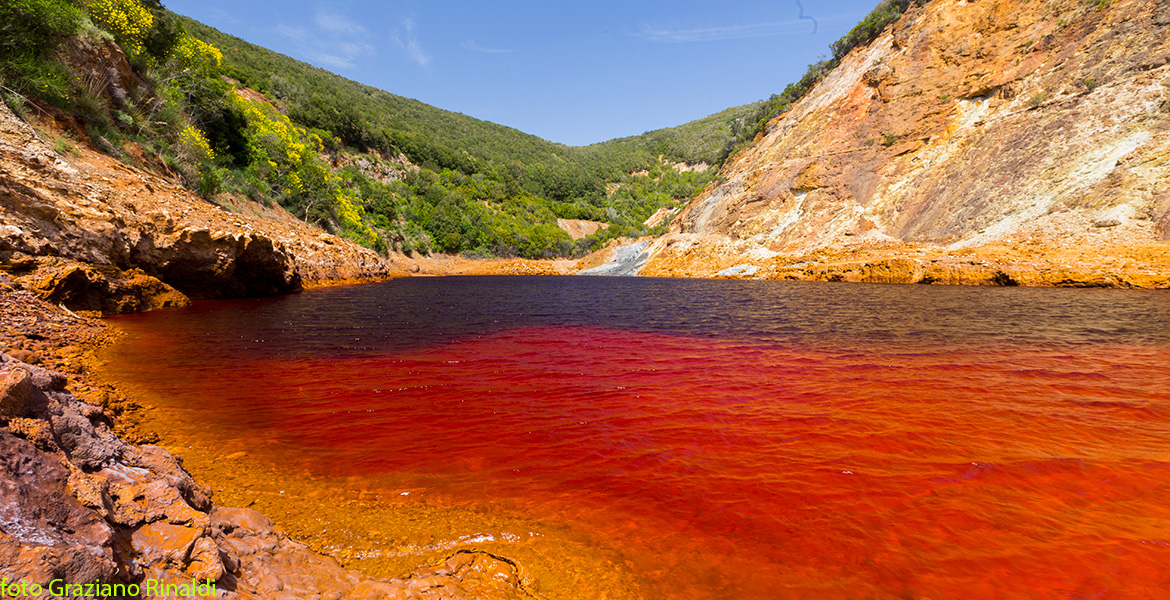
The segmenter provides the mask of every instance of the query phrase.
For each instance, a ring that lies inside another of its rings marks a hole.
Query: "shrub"
[[[847,34],[830,45],[834,60],[839,61],[843,58],[853,49],[859,46],[867,44],[880,35],[888,25],[899,19],[909,6],[914,3],[914,0],[882,0],[870,13]]]
[[[43,99],[62,107],[69,98],[70,77],[61,65],[50,57],[50,53],[59,41],[78,33],[84,18],[80,10],[66,0],[0,0],[0,13],[5,14],[0,20],[0,80],[14,92]],[[21,104],[9,93],[5,101],[10,104]]]
[[[186,34],[182,34],[173,49],[173,56],[182,68],[191,69],[208,73],[215,73],[222,64],[223,55],[221,51],[214,46]]]
[[[223,170],[213,165],[208,165],[199,170],[199,176],[197,186],[199,192],[206,198],[212,198],[220,192],[222,188]]]
[[[58,154],[63,156],[67,155],[78,156],[79,153],[70,141],[64,137],[58,137],[53,140],[52,146],[54,151]]]
[[[183,27],[174,14],[163,10],[154,10],[153,15],[153,25],[143,41],[145,53],[153,59],[156,64],[165,63],[172,55],[177,45],[186,34]]]
[[[15,93],[0,89],[0,93],[6,106],[14,113],[23,118],[25,109],[23,97]],[[2,84],[2,80],[0,80],[0,84]]]
[[[0,6],[5,14],[4,20],[0,20],[0,47],[5,55],[30,50],[44,51],[49,49],[59,40],[73,35],[79,30],[84,16],[73,4],[66,0],[0,0]]]
[[[90,18],[98,25],[113,35],[118,43],[129,56],[134,57],[143,52],[145,44],[152,29],[154,18],[152,12],[136,0],[87,0],[85,5]]]
[[[179,170],[189,184],[193,184],[204,197],[211,198],[221,191],[223,185],[224,173],[214,164],[215,154],[203,133],[193,126],[188,125],[180,131],[176,145],[179,158]]]
[[[199,130],[191,126],[188,126],[180,132],[178,142],[178,149],[181,157],[193,163],[200,165],[208,164],[214,160],[215,155],[206,138]]]

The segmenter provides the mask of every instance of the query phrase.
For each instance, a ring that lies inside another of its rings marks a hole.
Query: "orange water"
[[[617,547],[654,598],[1170,598],[1170,349],[1161,343],[1084,343],[1075,339],[996,339],[969,344],[932,340],[888,345],[876,337],[822,336],[817,343],[710,331],[652,331],[584,324],[515,323],[393,347],[304,352],[294,348],[223,352],[222,337],[199,335],[209,313],[220,320],[249,310],[201,308],[187,320],[138,318],[120,322],[134,334],[114,369],[164,398],[177,412],[229,443],[260,438],[255,449],[292,471],[369,478],[409,501],[483,505],[584,531]],[[335,325],[320,329],[340,341],[353,330]]]

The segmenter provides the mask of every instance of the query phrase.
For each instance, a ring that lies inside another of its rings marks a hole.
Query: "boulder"
[[[120,574],[114,559],[112,529],[98,514],[82,505],[67,489],[68,471],[54,460],[6,431],[0,430],[0,576],[44,584],[55,578],[79,582],[100,579],[105,582],[118,581]]]
[[[32,376],[27,370],[18,368],[5,372],[0,372],[0,417],[16,417],[24,415],[29,398],[34,389],[32,381]]]

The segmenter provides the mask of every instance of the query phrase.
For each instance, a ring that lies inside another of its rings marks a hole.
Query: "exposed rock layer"
[[[786,114],[772,122],[756,143],[727,164],[719,182],[690,204],[642,274],[709,276],[736,263],[753,263],[768,271],[761,276],[817,278],[817,272],[785,267],[821,258],[820,263],[853,263],[850,253],[859,250],[875,259],[912,258],[920,271],[970,250],[993,259],[993,270],[1060,271],[1077,279],[1130,278],[1135,284],[1165,286],[1169,263],[1164,249],[1170,236],[1170,30],[1166,0],[1121,0],[1114,2],[991,0],[936,0],[911,11],[869,46],[857,49]],[[1038,276],[1031,282],[1051,285],[1069,277]],[[1084,253],[1090,262],[1073,262]],[[850,270],[830,268],[838,276]]]
[[[63,157],[52,150],[31,127],[14,116],[6,106],[0,106],[0,267],[46,297],[73,310],[110,314],[182,305],[190,298],[236,297],[290,292],[305,285],[383,279],[403,272],[401,268],[373,252],[312,227],[279,210],[254,207],[269,214],[261,216],[233,213],[207,202],[167,180],[135,169],[87,148],[79,148],[77,157]]]

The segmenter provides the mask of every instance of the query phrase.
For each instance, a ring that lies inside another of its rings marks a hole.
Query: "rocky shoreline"
[[[639,274],[649,276],[854,282],[865,283],[1142,289],[1170,289],[1170,245],[1162,243],[1117,244],[1107,248],[1066,246],[1062,247],[1030,243],[1004,243],[957,249],[930,244],[880,243],[843,247],[830,247],[807,252],[779,253],[728,240],[698,240],[677,235],[655,240],[652,257]]]

